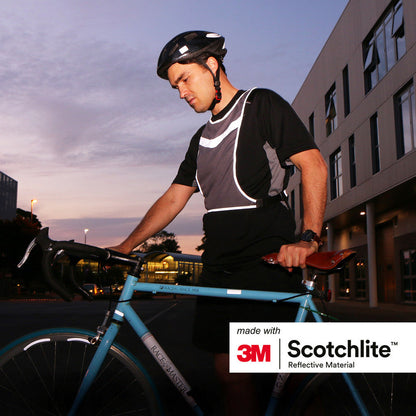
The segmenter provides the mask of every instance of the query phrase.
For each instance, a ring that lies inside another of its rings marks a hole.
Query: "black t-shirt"
[[[244,114],[240,129],[236,154],[236,175],[242,190],[252,198],[261,199],[268,197],[273,174],[270,162],[270,158],[265,149],[272,148],[277,156],[281,168],[288,169],[289,158],[296,153],[316,148],[315,143],[303,124],[290,105],[275,92],[264,89],[254,89],[250,94],[244,109]],[[293,241],[295,226],[293,216],[285,204],[278,203],[271,207],[214,212],[210,212],[204,215],[204,230],[206,239],[203,260],[206,265],[222,267],[253,260],[273,250],[278,250],[282,243]],[[174,182],[189,186],[197,186],[196,179],[197,161],[200,138],[205,126],[203,126],[194,135]],[[230,103],[219,113],[210,119],[215,123],[225,117],[244,91],[239,91]],[[282,183],[282,188],[286,188],[286,183]],[[284,182],[289,178],[286,174]]]

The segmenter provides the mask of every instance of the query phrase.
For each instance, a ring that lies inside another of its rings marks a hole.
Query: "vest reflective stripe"
[[[213,121],[208,121],[201,135],[197,161],[197,173],[196,177],[199,188],[205,200],[205,207],[208,212],[256,208],[256,199],[249,197],[242,189],[238,181],[236,171],[236,157],[239,135],[245,107],[248,96],[252,90],[248,90],[242,94],[227,114],[219,120]]]

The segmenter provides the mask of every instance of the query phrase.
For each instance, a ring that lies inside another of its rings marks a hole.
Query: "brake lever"
[[[30,243],[27,248],[25,253],[22,259],[17,265],[18,268],[21,268],[30,256],[31,252],[36,245],[37,243],[37,241],[36,236]]]

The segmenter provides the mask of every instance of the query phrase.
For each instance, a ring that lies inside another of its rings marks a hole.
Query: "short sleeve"
[[[276,93],[270,90],[265,89],[253,90],[253,102],[258,122],[258,125],[261,130],[261,134],[276,151],[280,162],[283,166],[289,158],[293,155],[303,151],[317,148],[313,138],[308,131],[305,126],[289,103]]]
[[[196,180],[197,157],[198,153],[198,149],[200,137],[204,126],[202,126],[195,134],[192,138],[184,159],[180,165],[176,176],[173,181],[173,183],[178,184],[195,187],[198,187]]]

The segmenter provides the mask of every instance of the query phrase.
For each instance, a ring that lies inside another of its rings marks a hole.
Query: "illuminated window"
[[[404,300],[414,302],[416,301],[416,249],[410,249],[401,251],[401,265],[403,281],[403,292]]]

